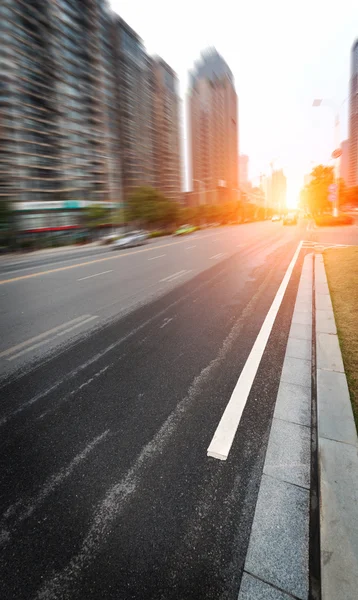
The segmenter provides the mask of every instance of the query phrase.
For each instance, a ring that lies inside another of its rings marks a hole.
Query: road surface
[[[1,330],[0,364],[3,377],[1,386],[0,531],[0,597],[8,600],[51,599],[236,599],[246,553],[303,255],[312,251],[311,243],[358,243],[358,227],[316,231],[306,221],[294,228],[268,222],[206,230],[182,239],[164,238],[143,247],[117,252],[102,248],[63,254],[7,258],[0,264]],[[255,378],[227,461],[209,458],[206,452],[236,383],[300,240],[305,239]]]

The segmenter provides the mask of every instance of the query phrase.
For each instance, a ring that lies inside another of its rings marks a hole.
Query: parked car
[[[175,235],[175,236],[188,234],[194,232],[196,229],[196,227],[192,225],[186,224],[184,225],[183,225],[178,228],[173,235]]]
[[[143,230],[135,230],[137,231],[128,232],[118,239],[115,240],[112,245],[113,249],[118,249],[131,247],[138,246],[143,244],[147,241],[149,236],[147,232]]]
[[[120,235],[121,234],[115,231],[108,234],[107,234],[100,239],[100,243],[101,245],[105,245],[113,243]]]
[[[297,224],[297,214],[292,212],[287,214],[286,214],[283,219],[283,225],[293,225]]]
[[[279,215],[273,215],[271,220],[273,221],[271,222],[279,221],[281,220],[281,216]]]

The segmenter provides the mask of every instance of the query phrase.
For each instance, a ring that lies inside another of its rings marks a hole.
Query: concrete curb
[[[287,600],[292,599],[307,600],[309,592],[309,548],[311,445],[311,387],[312,365],[312,311],[313,255],[309,253],[304,260],[285,356],[264,466],[239,595],[239,600]]]
[[[316,253],[315,264],[316,336],[316,353],[318,450],[319,472],[320,516],[321,562],[321,588],[322,600],[357,600],[358,594],[358,441],[337,333],[334,316],[322,255]]]

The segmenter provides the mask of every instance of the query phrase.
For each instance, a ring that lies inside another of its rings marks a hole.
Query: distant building
[[[249,180],[249,157],[246,155],[242,154],[239,158],[239,185],[240,189],[245,190],[247,187]]]
[[[190,74],[190,83],[188,95],[189,130],[191,178],[191,190],[198,192],[199,201],[213,204],[238,198],[238,101],[235,89],[233,74],[225,61],[215,49],[210,49],[202,53],[201,57]]]
[[[348,186],[358,186],[358,38],[352,47],[351,56],[351,72],[350,85],[349,108],[349,167]]]
[[[344,182],[347,187],[349,187],[349,140],[346,140],[341,143],[341,147],[342,153],[340,161],[340,177]]]
[[[0,85],[0,112],[2,116],[0,135],[0,201],[4,199],[13,203],[19,215],[18,223],[21,230],[58,229],[74,226],[79,219],[73,210],[85,202],[118,202],[121,198],[121,178],[115,82],[113,70],[114,58],[112,39],[112,17],[105,0],[76,2],[69,0],[54,1],[48,0],[8,0],[1,4],[0,32],[1,44]]]
[[[153,98],[153,91],[150,84],[151,68],[142,40],[123,19],[116,15],[114,21],[116,60],[116,77],[119,117],[119,125],[123,196],[126,200],[136,187],[145,185],[154,186],[153,143],[152,112]]]
[[[177,75],[167,63],[159,57],[149,58],[151,73],[151,92],[153,97],[152,114],[153,166],[154,170],[154,186],[158,189],[169,199],[182,202],[181,161],[180,134],[180,109],[179,86]]]

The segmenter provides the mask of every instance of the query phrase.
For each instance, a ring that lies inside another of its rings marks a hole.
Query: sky
[[[340,107],[340,140],[346,139],[348,130],[348,102],[350,67],[350,53],[354,40],[358,38],[358,0],[352,0],[233,0],[181,0],[177,3],[166,0],[110,0],[111,7],[142,37],[148,53],[160,55],[178,74],[182,99],[183,131],[183,170],[184,186],[187,190],[186,99],[188,72],[206,47],[214,45],[232,70],[239,99],[239,153],[249,155],[249,178],[258,186],[260,173],[270,174],[270,162],[274,161],[275,168],[283,168],[288,180],[288,205],[294,205],[303,184],[303,176],[319,163],[330,164],[330,155],[334,147],[334,107]],[[313,98],[324,98],[327,105],[319,108],[312,108]]]

